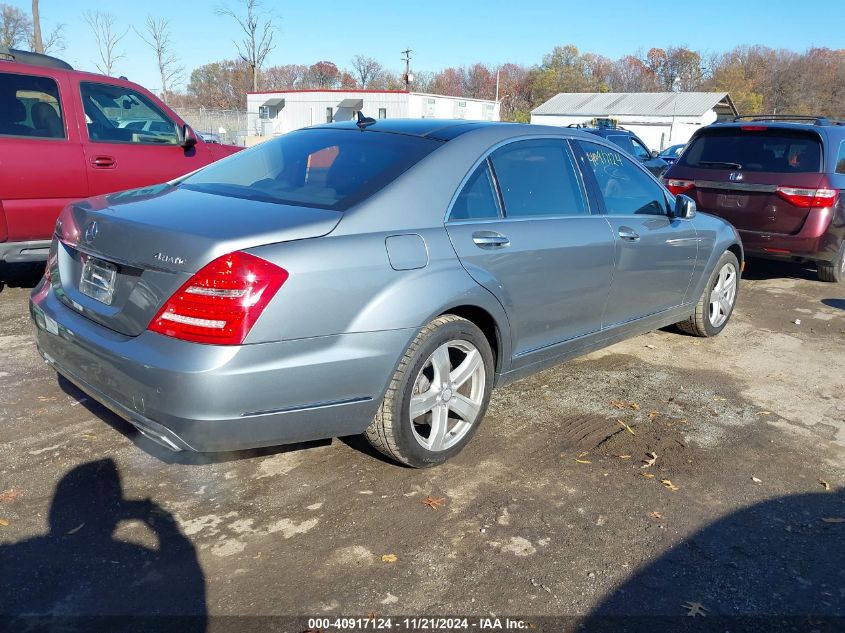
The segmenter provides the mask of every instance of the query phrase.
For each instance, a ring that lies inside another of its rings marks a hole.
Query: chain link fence
[[[175,112],[193,128],[198,134],[202,134],[207,140],[210,134],[212,140],[226,144],[244,146],[246,137],[248,133],[247,112],[243,110],[220,110],[201,107],[197,108],[174,108]]]

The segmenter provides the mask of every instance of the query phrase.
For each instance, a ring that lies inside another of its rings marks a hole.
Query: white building
[[[374,90],[290,90],[282,91],[247,93],[247,111],[249,135],[265,137],[279,135],[310,125],[354,119],[359,111],[371,118],[422,118],[479,120],[498,121],[500,117],[500,104],[495,101],[400,91]]]
[[[538,107],[531,112],[531,123],[558,126],[589,124],[594,118],[611,118],[617,120],[617,124],[635,133],[652,149],[661,150],[671,145],[686,143],[697,129],[719,120],[730,120],[738,113],[728,93],[689,92],[685,93],[668,92],[664,93],[560,93]]]

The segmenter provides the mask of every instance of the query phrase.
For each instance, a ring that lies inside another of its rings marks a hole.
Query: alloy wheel
[[[486,374],[482,355],[473,344],[465,340],[453,340],[439,346],[429,357],[416,378],[409,406],[410,417],[414,437],[423,448],[435,452],[447,450],[459,442],[469,431],[479,416],[485,392]]]
[[[736,296],[737,285],[738,277],[736,268],[733,263],[729,262],[722,266],[719,272],[718,277],[710,295],[709,316],[710,325],[716,328],[722,326],[727,320],[731,313]]]

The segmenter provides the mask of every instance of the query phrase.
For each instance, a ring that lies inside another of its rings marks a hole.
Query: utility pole
[[[41,31],[39,5],[38,0],[32,0],[32,11],[33,33],[33,44],[34,52],[44,54],[44,48]]]
[[[402,61],[404,61],[406,67],[405,72],[403,75],[403,79],[405,83],[405,87],[406,91],[410,90],[409,86],[411,81],[413,81],[413,76],[410,71],[410,64],[412,49],[407,49],[402,52]]]

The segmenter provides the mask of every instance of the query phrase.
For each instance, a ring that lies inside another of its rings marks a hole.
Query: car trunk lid
[[[207,194],[167,184],[92,199],[71,205],[62,214],[56,229],[60,238],[57,249],[53,284],[61,300],[85,316],[121,334],[134,336],[143,332],[166,300],[199,269],[221,255],[255,246],[322,236],[333,230],[342,217],[341,212]]]

